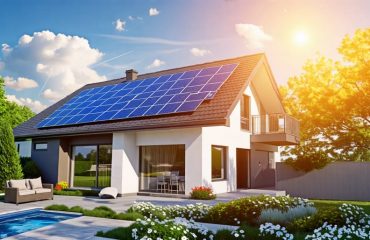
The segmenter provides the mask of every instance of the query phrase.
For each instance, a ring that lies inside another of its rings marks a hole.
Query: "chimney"
[[[137,71],[133,69],[128,69],[130,70],[126,70],[126,81],[135,80],[137,79],[138,72]]]

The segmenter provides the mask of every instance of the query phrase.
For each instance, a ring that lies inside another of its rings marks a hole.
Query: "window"
[[[268,159],[269,165],[269,169],[275,169],[275,161],[274,152],[268,152]]]
[[[36,150],[47,150],[48,146],[47,143],[35,143],[34,148]]]
[[[226,166],[227,152],[227,148],[222,146],[212,146],[212,180],[219,180],[226,179]]]
[[[246,130],[250,130],[249,124],[250,125],[249,121],[250,117],[250,97],[247,95],[243,95],[241,101],[240,108],[241,106],[241,128]]]

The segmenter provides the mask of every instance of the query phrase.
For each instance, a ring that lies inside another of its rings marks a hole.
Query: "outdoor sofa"
[[[5,196],[4,201],[8,203],[22,203],[36,201],[53,199],[53,184],[46,184],[42,183],[41,178],[34,179],[30,179],[12,180],[6,181],[4,191],[5,189]]]

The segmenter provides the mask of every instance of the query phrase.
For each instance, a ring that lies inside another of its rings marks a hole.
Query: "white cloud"
[[[26,106],[30,108],[33,111],[37,113],[38,113],[45,109],[46,107],[47,106],[41,103],[41,102],[37,100],[33,100],[29,98],[18,98],[14,95],[6,95],[6,98],[10,101],[17,103],[19,105]]]
[[[117,19],[115,22],[115,28],[118,32],[119,30],[120,32],[125,30],[126,22],[120,19]]]
[[[235,29],[238,35],[242,36],[245,40],[247,48],[251,50],[254,50],[263,49],[264,45],[264,42],[273,40],[272,39],[272,37],[264,32],[262,28],[262,27],[254,25],[255,24],[235,24]]]
[[[7,44],[5,43],[1,45],[2,47],[2,53],[5,55],[9,54],[12,50],[12,48]]]
[[[159,15],[159,12],[157,8],[150,8],[149,11],[149,16],[154,16]]]
[[[14,78],[7,76],[8,77],[4,77],[5,82],[5,86],[10,87],[8,88],[14,89],[18,91],[31,88],[35,88],[38,87],[38,83],[35,81],[34,80],[22,77],[19,77],[15,80]]]
[[[52,101],[56,101],[62,98],[63,96],[59,93],[50,89],[45,89],[47,90],[43,91],[42,96],[47,99]]]
[[[190,51],[193,56],[200,57],[210,54],[211,54],[211,51],[206,49],[195,48],[191,48],[193,49],[190,49]]]
[[[157,59],[155,59],[151,64],[147,66],[148,69],[157,68],[166,64],[164,61]]]
[[[32,36],[28,35],[24,35],[18,40],[18,45],[14,46],[11,52],[3,57],[3,62],[7,71],[21,75],[30,77],[32,79],[39,79],[44,82],[43,89],[50,89],[51,91],[59,93],[59,98],[63,97],[86,84],[106,80],[106,77],[98,74],[91,66],[98,62],[101,58],[103,54],[97,49],[91,48],[88,41],[84,38],[77,36],[73,36],[61,34],[55,34],[49,31],[43,31],[41,32],[35,32]],[[49,95],[45,93],[44,97]]]

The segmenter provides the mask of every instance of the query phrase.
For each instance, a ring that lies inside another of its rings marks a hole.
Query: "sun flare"
[[[308,44],[309,38],[306,32],[302,31],[298,31],[294,34],[293,39],[294,43],[299,46],[303,46]]]

